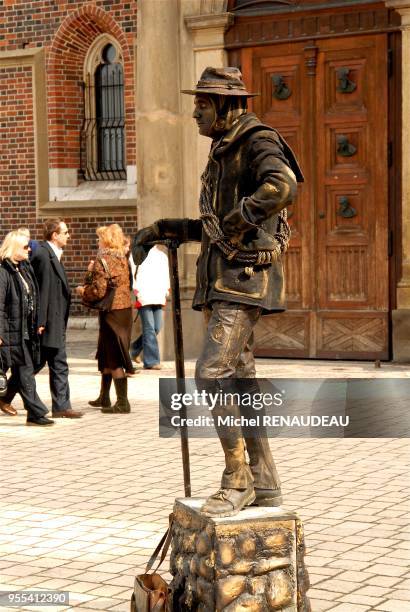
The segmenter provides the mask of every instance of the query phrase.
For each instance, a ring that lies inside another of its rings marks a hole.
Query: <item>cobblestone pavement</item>
[[[0,554],[1,590],[42,589],[70,591],[70,607],[43,608],[50,611],[67,609],[128,611],[133,576],[141,570],[165,529],[174,498],[183,495],[182,472],[178,439],[158,439],[157,372],[145,371],[129,381],[133,412],[129,415],[105,415],[87,406],[87,400],[98,395],[99,379],[93,359],[95,331],[71,331],[69,346],[73,407],[87,412],[81,420],[59,420],[53,428],[27,428],[21,403],[17,401],[18,417],[0,416],[2,487],[0,506]],[[408,440],[404,439],[275,439],[270,442],[282,478],[286,509],[296,509],[304,522],[308,549],[307,562],[312,586],[309,592],[313,612],[363,612],[367,611],[404,612],[410,610],[409,449]],[[409,377],[410,371],[404,366],[385,364],[377,370],[373,364],[353,363],[258,360],[258,375],[280,377],[372,376]],[[218,440],[190,440],[193,496],[204,496],[217,488],[223,459]],[[47,374],[38,375],[39,394],[48,401]],[[165,363],[161,375],[173,375],[172,363]],[[188,375],[193,372],[191,361],[187,365]]]

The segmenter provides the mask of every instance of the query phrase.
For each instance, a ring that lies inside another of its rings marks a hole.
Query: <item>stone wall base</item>
[[[248,507],[232,518],[209,519],[198,511],[205,500],[194,498],[176,500],[174,507],[173,535],[170,571],[173,576],[171,584],[174,612],[194,611],[201,612],[266,612],[270,611],[293,612],[310,612],[311,608],[306,595],[309,582],[303,559],[304,553],[303,527],[296,514],[279,508],[259,507]]]

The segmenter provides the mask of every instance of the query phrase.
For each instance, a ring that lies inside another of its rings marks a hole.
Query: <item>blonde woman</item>
[[[101,386],[99,398],[89,402],[91,406],[101,407],[103,413],[126,413],[130,412],[127,389],[127,374],[132,374],[134,370],[129,355],[129,347],[131,338],[132,316],[128,259],[125,250],[125,245],[123,232],[118,224],[99,227],[96,232],[99,240],[99,248],[95,262],[91,262],[84,285],[77,288],[77,293],[82,296],[84,303],[90,304],[103,298],[107,290],[110,275],[115,285],[114,297],[110,311],[99,311],[99,333],[97,353],[98,368],[101,373]],[[112,379],[116,390],[117,400],[112,407],[109,396]],[[106,264],[109,274],[105,271],[104,264]]]
[[[7,394],[1,399],[0,409],[10,415],[14,415],[18,412],[11,406],[11,400],[17,392],[21,395],[27,414],[27,425],[49,426],[55,422],[46,417],[48,410],[37,394],[34,374],[35,366],[39,363],[40,353],[39,335],[43,330],[37,326],[38,304],[38,288],[34,274],[28,261],[29,251],[29,241],[26,235],[18,231],[11,231],[5,238],[0,248],[0,363],[5,368],[11,368],[11,375],[8,381],[8,387]]]

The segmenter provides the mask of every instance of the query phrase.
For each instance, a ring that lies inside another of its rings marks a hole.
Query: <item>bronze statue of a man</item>
[[[231,393],[236,381],[246,379],[251,389],[255,382],[255,365],[253,353],[253,329],[261,315],[284,310],[284,286],[281,254],[286,250],[289,234],[285,207],[293,202],[297,191],[297,181],[302,181],[303,177],[292,151],[277,131],[261,123],[255,115],[247,112],[247,98],[256,95],[247,92],[238,68],[206,68],[195,89],[182,91],[195,96],[193,117],[197,122],[200,134],[212,139],[208,163],[203,175],[199,207],[201,219],[162,219],[138,232],[134,238],[133,253],[137,262],[145,244],[159,239],[174,238],[181,242],[201,241],[201,250],[197,267],[197,284],[192,308],[203,311],[207,327],[203,348],[196,365],[197,388]],[[249,504],[277,506],[282,502],[279,479],[266,437],[251,435],[239,425],[217,428],[225,456],[225,466],[220,489],[206,500],[202,510],[207,516],[220,517],[233,515]],[[213,409],[214,422],[219,414],[240,415],[240,407],[220,405]]]

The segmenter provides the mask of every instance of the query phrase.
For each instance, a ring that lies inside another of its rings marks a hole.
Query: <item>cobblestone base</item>
[[[174,578],[171,587],[174,593],[174,610],[194,610],[200,612],[237,612],[245,610],[251,612],[279,611],[286,612],[307,612],[311,609],[305,594],[309,583],[303,563],[303,534],[300,521],[293,512],[284,512],[279,508],[247,508],[235,517],[219,519],[208,519],[198,511],[204,500],[186,499],[176,501],[174,509],[173,542],[170,571]]]

